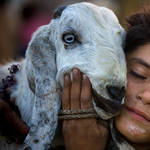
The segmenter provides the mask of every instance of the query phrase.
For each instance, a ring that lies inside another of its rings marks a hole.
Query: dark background
[[[24,56],[27,45],[30,40],[32,34],[37,28],[38,27],[45,24],[48,24],[52,18],[53,11],[59,6],[61,5],[65,5],[72,4],[78,2],[83,2],[80,0],[0,0],[0,62],[1,64],[6,62],[10,60],[15,60]],[[150,1],[148,0],[90,0],[87,2],[91,2],[100,6],[104,6],[109,8],[112,9],[118,18],[122,26],[126,29],[125,22],[125,18],[126,20],[127,16],[135,12],[136,12],[142,8],[142,4],[148,4]]]

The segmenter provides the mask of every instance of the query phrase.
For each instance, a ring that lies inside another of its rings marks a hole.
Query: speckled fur
[[[33,35],[26,52],[26,59],[21,64],[21,70],[16,75],[17,84],[11,89],[12,92],[11,97],[15,98],[21,114],[22,119],[25,121],[30,128],[30,131],[25,140],[20,150],[25,150],[29,149],[36,150],[47,150],[51,147],[62,144],[62,140],[57,140],[62,138],[56,131],[58,128],[58,112],[61,106],[61,88],[63,84],[64,74],[68,73],[71,74],[72,67],[77,67],[88,76],[95,91],[104,98],[112,102],[112,98],[109,95],[107,89],[107,85],[123,87],[126,87],[126,67],[125,58],[122,47],[125,39],[125,31],[120,25],[116,17],[112,11],[106,8],[83,2],[68,6],[65,8],[60,16],[54,19],[47,25],[40,27]],[[0,150],[17,150],[19,146],[14,143],[8,146],[4,137],[0,136]],[[109,119],[118,114],[112,114],[97,107],[95,103],[93,102],[95,110],[104,119]],[[62,39],[64,34],[69,33],[76,35],[76,41],[70,44],[66,44]],[[0,72],[3,72],[4,68],[0,68]],[[121,103],[124,103],[123,98]],[[111,106],[108,107],[112,110]]]

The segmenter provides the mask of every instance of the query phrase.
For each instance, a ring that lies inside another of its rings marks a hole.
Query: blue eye
[[[75,36],[72,34],[65,34],[63,37],[63,41],[67,43],[68,44],[70,44],[74,42],[75,40]]]

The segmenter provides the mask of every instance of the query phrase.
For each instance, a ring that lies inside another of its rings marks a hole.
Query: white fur
[[[117,18],[112,11],[106,8],[97,6],[90,3],[85,3],[85,2],[67,6],[63,11],[60,17],[52,20],[50,24],[40,27],[34,34],[29,44],[26,54],[26,58],[21,66],[21,71],[16,75],[17,85],[12,88],[12,93],[11,97],[14,97],[19,108],[22,118],[30,128],[30,131],[21,149],[29,148],[41,150],[48,149],[50,146],[54,137],[58,122],[57,115],[61,105],[61,87],[63,84],[64,74],[71,73],[73,66],[78,68],[89,77],[93,88],[97,93],[97,94],[110,101],[112,100],[108,93],[106,86],[109,85],[120,87],[126,87],[126,67],[125,58],[122,47],[124,43],[125,35],[125,31],[120,25]],[[66,33],[71,33],[75,35],[78,40],[70,44],[65,44],[61,36]],[[93,100],[94,107],[99,115],[104,119],[109,119],[115,115],[107,112],[102,109],[97,107]],[[18,150],[14,145],[7,145],[3,137],[0,137],[0,141],[5,142],[0,144],[0,149],[4,150],[3,145],[11,146],[7,148]],[[36,145],[34,140],[40,140]],[[0,72],[3,72],[2,68]],[[111,106],[109,106],[111,110]]]

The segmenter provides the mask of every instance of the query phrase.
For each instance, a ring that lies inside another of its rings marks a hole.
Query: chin
[[[148,127],[143,124],[142,122],[138,122],[134,120],[128,116],[126,114],[123,109],[117,117],[115,117],[114,122],[115,126],[120,133],[124,136],[127,141],[130,141],[134,143],[148,143],[146,142],[150,143],[150,124]]]

